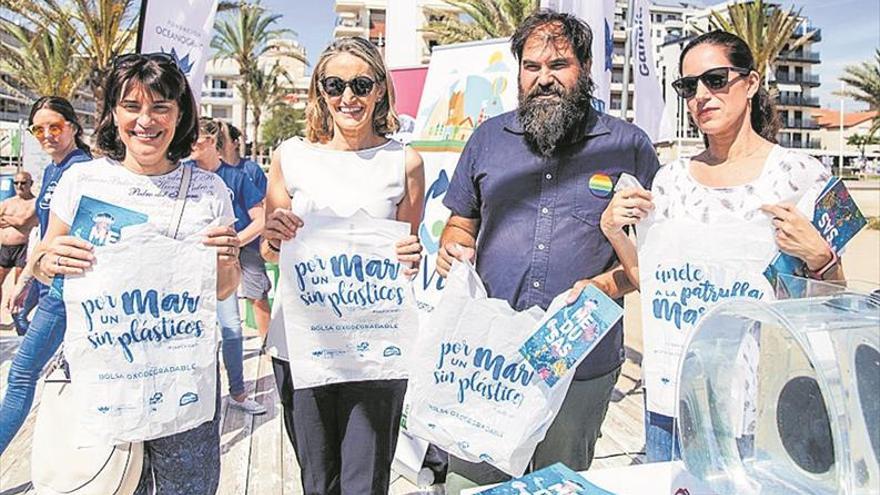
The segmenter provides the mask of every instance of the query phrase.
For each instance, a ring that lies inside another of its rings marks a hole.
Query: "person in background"
[[[31,230],[37,225],[37,219],[35,207],[35,198],[31,189],[33,182],[30,172],[21,171],[14,176],[13,181],[15,196],[0,202],[0,301],[3,301],[2,286],[9,272],[14,270],[14,280],[17,281],[21,272],[26,264],[28,241]]]
[[[242,170],[225,163],[220,157],[220,151],[223,147],[225,140],[221,122],[204,117],[199,119],[199,137],[193,145],[190,157],[199,168],[217,174],[223,181],[229,192],[235,216],[235,227],[242,252],[246,245],[257,238],[264,225],[263,195]],[[243,338],[238,296],[234,293],[229,297],[217,302],[217,314],[222,333],[222,352],[228,378],[230,398],[228,405],[252,415],[265,414],[266,408],[248,396],[245,387],[243,369]]]
[[[250,301],[252,305],[257,328],[261,336],[265,337],[268,331],[270,312],[268,294],[272,286],[266,273],[265,262],[259,252],[259,237],[242,247],[241,253],[242,279],[240,290],[240,295]],[[267,177],[261,167],[255,162],[240,156],[239,151],[241,133],[236,127],[230,124],[222,123],[224,130],[224,144],[222,152],[222,157],[227,164],[244,172],[253,182],[265,198],[267,186]]]
[[[363,209],[372,217],[398,220],[410,224],[411,233],[394,244],[402,266],[419,266],[421,246],[416,235],[424,205],[424,175],[422,158],[413,150],[387,137],[399,127],[394,108],[394,92],[381,54],[371,42],[362,38],[336,39],[320,56],[311,79],[307,111],[307,138],[293,137],[283,142],[273,154],[269,175],[266,227],[260,251],[268,261],[277,261],[281,242],[292,239],[300,228],[309,230],[300,217],[327,207],[344,217]],[[384,494],[388,492],[391,465],[396,446],[407,380],[371,380],[337,383],[309,388],[298,388],[292,379],[282,314],[277,312],[271,323],[267,343],[268,352],[274,352],[273,366],[284,413],[284,421],[298,460],[305,495],[343,495]],[[276,296],[283,299],[285,291],[282,283]]]
[[[30,111],[28,121],[28,130],[52,160],[44,169],[40,191],[35,201],[35,209],[39,230],[39,240],[44,236],[48,223],[50,203],[55,189],[62,175],[76,164],[91,160],[91,151],[83,137],[83,131],[74,108],[68,100],[55,96],[44,96],[35,101]],[[28,316],[48,290],[46,286],[33,279],[32,257],[28,257],[28,261],[19,278],[12,295],[9,299],[9,308],[17,331],[21,336],[26,332],[29,325]],[[50,312],[54,310],[63,311],[63,306],[59,308],[49,308]]]
[[[599,217],[611,199],[612,182],[624,172],[649,185],[659,165],[651,140],[638,127],[593,109],[590,74],[592,33],[589,26],[573,16],[541,9],[524,20],[511,39],[512,50],[519,63],[519,108],[487,120],[474,131],[462,153],[443,202],[452,214],[441,236],[437,270],[445,277],[453,259],[476,259],[476,268],[490,297],[503,299],[520,311],[536,305],[545,309],[556,296],[569,290],[569,302],[574,302],[586,284],[593,284],[623,305],[622,296],[633,288],[620,267],[612,247],[599,229]],[[536,470],[560,461],[575,470],[588,470],[624,356],[622,322],[615,325],[575,370],[574,378],[558,414],[534,454],[531,467]],[[507,480],[508,476],[487,463],[474,464],[450,455],[447,489],[454,494],[464,488]]]
[[[635,244],[623,227],[636,224],[653,210],[657,219],[691,221],[701,229],[691,241],[709,256],[722,249],[721,236],[711,232],[712,225],[738,220],[736,236],[763,240],[750,246],[757,264],[738,259],[741,269],[760,279],[767,261],[778,249],[805,261],[811,277],[839,281],[844,277],[837,256],[807,218],[794,205],[805,195],[813,202],[830,177],[829,169],[816,159],[799,151],[786,149],[775,143],[779,123],[774,104],[755,69],[754,57],[746,43],[735,35],[721,31],[713,31],[694,38],[680,54],[680,78],[671,84],[684,101],[692,118],[703,134],[708,148],[696,156],[679,159],[661,167],[651,187],[621,189],[601,214],[601,228],[620,259],[632,283],[639,285],[639,262]],[[646,454],[649,462],[667,461],[676,456],[679,449],[675,440],[674,393],[661,399],[661,391],[652,389],[646,375]],[[724,286],[723,275],[706,270],[705,283]],[[652,373],[650,350],[646,348],[644,374]],[[667,339],[686,338],[680,329]],[[645,325],[644,334],[662,331]],[[697,266],[708,261],[698,258],[690,258]],[[666,350],[662,359],[676,359]],[[681,255],[670,251],[670,261]],[[761,222],[763,215],[770,216],[770,222]],[[655,208],[660,200],[664,206]]]

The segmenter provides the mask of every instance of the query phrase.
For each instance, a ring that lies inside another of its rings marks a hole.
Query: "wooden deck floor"
[[[259,353],[259,340],[252,331],[246,329],[244,372],[249,393],[269,410],[266,415],[252,417],[236,410],[229,410],[225,400],[222,404],[222,434],[221,438],[222,466],[219,495],[276,495],[301,494],[299,471],[292,448],[285,435],[281,415],[281,406],[276,394],[270,359]],[[628,337],[627,360],[616,388],[603,429],[603,437],[598,441],[593,468],[614,467],[640,462],[643,445],[643,407],[640,387],[641,335],[631,325]],[[35,413],[39,405],[39,388],[36,404],[24,426],[8,449],[0,458],[0,495],[29,495],[35,493],[30,484],[30,449]],[[4,330],[0,332],[0,395],[5,387],[11,358],[19,340],[12,331]],[[423,492],[403,478],[398,476],[390,490],[390,495],[413,495]],[[631,308],[637,306],[628,300]]]

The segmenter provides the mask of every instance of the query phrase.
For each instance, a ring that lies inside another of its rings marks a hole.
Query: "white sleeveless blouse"
[[[362,209],[375,218],[395,219],[398,205],[405,195],[406,173],[406,154],[405,145],[393,140],[376,147],[355,151],[344,151],[325,149],[307,142],[298,136],[284,141],[278,149],[281,168],[287,191],[291,198],[291,210],[299,217],[327,208],[342,216],[349,216]],[[266,345],[271,355],[287,361],[288,355],[286,338],[280,304],[274,304]],[[284,292],[283,286],[276,287],[276,299]]]
[[[393,140],[377,147],[355,151],[342,151],[325,149],[309,143],[298,136],[283,142],[279,149],[281,168],[288,193],[291,197],[293,213],[300,216],[329,207],[339,216],[349,216],[362,209],[375,218],[396,219],[397,206],[405,194],[405,146]]]

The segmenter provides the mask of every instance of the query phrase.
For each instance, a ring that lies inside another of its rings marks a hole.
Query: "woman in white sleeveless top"
[[[772,288],[762,274],[769,260],[778,250],[803,260],[811,277],[838,281],[844,277],[836,254],[798,207],[808,212],[831,175],[814,157],[775,145],[779,124],[774,105],[756,72],[754,58],[745,41],[732,34],[716,30],[697,37],[688,44],[679,58],[682,77],[672,84],[686,104],[692,119],[704,134],[707,149],[699,155],[665,164],[656,175],[650,192],[635,187],[618,191],[602,216],[601,225],[636,287],[640,285],[639,263],[646,267],[640,281],[664,278],[665,268],[684,260],[691,266],[718,267],[725,256],[740,268],[734,277],[750,281],[753,290],[736,296],[763,298],[773,297]],[[652,316],[643,322],[645,346],[643,369],[646,397],[646,451],[649,462],[667,460],[678,451],[674,436],[675,375],[682,345],[695,322],[674,321],[671,327],[666,316],[655,305]],[[622,228],[646,218],[653,211],[652,222],[675,220],[688,234],[661,233],[668,241],[664,253],[638,252]],[[721,289],[729,288],[730,272],[703,270],[703,281]],[[642,286],[642,297],[653,298],[652,304],[667,302],[661,291]],[[701,314],[711,303],[683,303],[685,308]],[[744,439],[748,436],[747,418],[741,426]],[[719,291],[720,297],[733,296],[736,291]],[[743,250],[730,249],[731,245],[744,245]]]
[[[328,207],[343,217],[362,209],[373,217],[399,220],[410,224],[411,235],[416,233],[422,215],[424,196],[423,162],[417,152],[385,137],[399,128],[394,109],[394,92],[381,56],[370,42],[361,38],[338,39],[322,53],[311,79],[307,112],[307,139],[291,138],[280,145],[273,156],[268,179],[266,231],[260,248],[266,260],[277,260],[281,241],[292,239],[299,229],[308,229],[300,217]],[[295,389],[289,371],[283,325],[276,310],[266,345],[275,351],[273,363],[284,412],[285,426],[291,438],[301,471],[304,494],[387,494],[406,384],[406,380],[381,380],[350,382]],[[396,244],[398,259],[406,266],[418,266],[421,248],[417,236],[409,235]],[[276,297],[283,297],[284,287]]]

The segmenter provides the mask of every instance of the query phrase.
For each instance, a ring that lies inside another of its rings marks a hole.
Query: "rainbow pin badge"
[[[603,173],[595,173],[590,177],[589,184],[589,188],[592,194],[598,197],[605,198],[611,195],[613,191],[613,183],[611,177]]]

